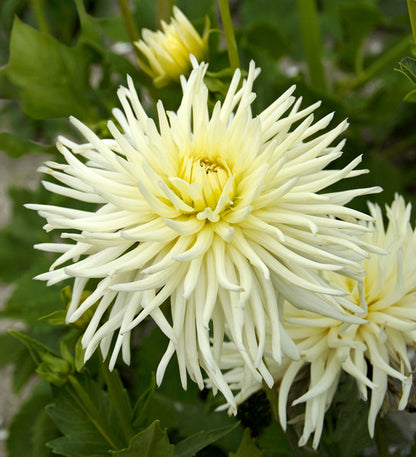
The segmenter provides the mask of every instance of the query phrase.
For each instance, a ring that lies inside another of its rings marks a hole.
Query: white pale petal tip
[[[60,135],[58,135],[57,140],[57,142],[62,143],[66,142],[67,141],[68,141],[64,136]]]
[[[69,117],[70,122],[74,125],[76,126],[81,124],[81,122],[75,117],[71,115]]]
[[[47,279],[45,276],[46,274],[47,276],[47,273],[43,273],[38,275],[32,278],[35,280],[39,280],[43,281]]]
[[[198,60],[196,58],[193,54],[191,54],[189,55],[192,66],[194,69],[198,68],[199,64]],[[204,62],[201,62],[201,67],[203,63]]]
[[[65,322],[66,324],[70,324],[74,322],[76,322],[72,319],[72,315],[67,314],[65,318]],[[83,347],[85,350],[84,344]]]
[[[299,440],[298,442],[298,446],[300,447],[304,447],[302,446],[306,445],[307,441],[306,437],[302,436]]]
[[[23,204],[23,205],[26,209],[33,210],[40,210],[40,205],[36,204]]]

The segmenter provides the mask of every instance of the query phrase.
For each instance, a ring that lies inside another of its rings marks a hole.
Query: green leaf
[[[64,436],[47,443],[55,453],[68,457],[89,457],[108,456],[108,451],[122,449],[125,445],[115,411],[107,392],[85,372],[76,376],[71,376],[69,382],[60,388],[53,387],[53,403],[47,406],[46,411]]]
[[[147,414],[150,401],[155,391],[156,385],[155,377],[153,373],[153,375],[149,387],[140,395],[136,403],[132,414],[133,418],[133,425],[138,428],[144,427],[145,419]]]
[[[47,315],[55,311],[63,306],[59,295],[60,286],[47,287],[44,282],[33,280],[35,275],[47,270],[51,261],[40,254],[39,260],[39,264],[31,268],[21,276],[17,283],[17,287],[9,298],[4,309],[0,311],[0,317],[19,319],[34,325],[43,325],[45,328],[47,325],[38,320],[42,316]]]
[[[65,325],[66,310],[57,310],[39,318],[39,321],[44,322],[50,325],[54,326],[61,325]]]
[[[251,436],[249,428],[247,428],[244,432],[243,438],[240,445],[238,449],[235,453],[233,452],[229,454],[229,457],[263,457],[263,452],[259,450]]]
[[[328,455],[336,455],[340,457],[357,457],[362,455],[363,450],[373,443],[369,436],[367,422],[369,405],[360,399],[356,383],[354,380],[346,375],[340,377],[340,382],[330,408],[326,414],[324,432],[321,438],[320,446],[322,450],[327,450]],[[353,436],[354,440],[344,439],[348,436]]]
[[[39,457],[48,457],[52,455],[51,451],[45,447],[45,442],[53,438],[57,435],[57,430],[49,418],[45,416],[44,406],[51,401],[51,393],[47,384],[43,382],[34,389],[29,399],[24,402],[12,420],[9,427],[9,435],[7,439],[6,445],[9,457],[20,457],[24,456]]]
[[[406,76],[413,84],[416,84],[416,59],[411,57],[405,57],[398,63],[399,67],[395,69],[395,70],[400,72]]]
[[[149,395],[148,403],[140,419],[141,423],[150,423],[156,420],[160,420],[161,427],[180,431],[181,437],[187,437],[204,430],[209,430],[234,425],[237,421],[235,417],[230,417],[225,411],[221,412],[214,411],[215,407],[225,402],[220,397],[214,400],[210,394],[203,402],[196,384],[189,382],[186,392],[182,387],[176,360],[172,360],[166,371],[162,384],[154,391],[153,395]],[[146,392],[151,384],[151,378],[166,348],[166,336],[156,328],[142,343],[138,351],[133,352],[133,371],[135,379],[134,392],[139,397]],[[215,445],[228,452],[236,449],[240,443],[243,430],[241,426],[237,426],[224,438],[220,439]],[[135,412],[137,418],[137,408]]]
[[[274,422],[258,437],[257,442],[259,446],[263,451],[265,457],[293,457],[293,452],[283,430],[280,425]]]
[[[42,358],[45,354],[49,354],[54,356],[58,355],[42,343],[34,338],[26,334],[16,330],[9,330],[9,334],[16,338],[25,345],[28,349],[33,359],[37,365],[42,362]]]
[[[35,372],[36,366],[34,361],[26,347],[22,347],[19,353],[16,358],[13,371],[12,386],[14,392],[17,393],[22,389],[31,378]]]
[[[34,426],[33,425],[32,446],[32,452],[30,455],[33,457],[52,457],[53,455],[51,450],[46,445],[47,442],[57,437],[59,432],[44,409],[42,409],[36,418],[33,418]]]
[[[21,90],[21,96],[25,112],[34,119],[43,119],[65,117],[73,115],[82,119],[88,119],[92,116],[91,105],[88,101],[88,82],[89,74],[88,70],[90,57],[86,49],[81,46],[71,48],[59,42],[51,36],[41,33],[22,22],[16,17],[12,29],[10,45],[10,60],[7,69],[8,78]]]
[[[176,448],[175,457],[191,457],[195,455],[198,451],[215,442],[221,438],[227,435],[239,425],[238,423],[232,425],[224,427],[218,429],[214,429],[207,432],[203,431],[196,433],[182,441],[176,444]],[[253,457],[257,457],[254,454]]]
[[[170,444],[166,432],[160,428],[159,421],[155,421],[145,430],[135,435],[130,442],[128,449],[122,450],[112,454],[121,457],[173,457],[175,448]]]
[[[416,103],[416,89],[413,90],[406,94],[403,100],[409,102]]]
[[[77,372],[81,372],[85,364],[84,359],[85,361],[85,350],[82,346],[81,339],[82,341],[82,336],[80,336],[75,345],[75,358],[74,360],[75,368]]]
[[[127,444],[134,435],[136,430],[132,425],[133,413],[129,395],[123,383],[117,370],[110,371],[107,365],[107,361],[101,361],[101,373],[103,376],[111,402],[117,416],[117,421],[119,422],[126,444]]]
[[[43,257],[39,253],[35,253],[33,246],[36,242],[43,242],[49,239],[47,238],[42,230],[41,220],[34,211],[30,211],[23,207],[23,204],[29,201],[33,196],[33,192],[26,190],[13,188],[9,190],[9,194],[13,202],[13,216],[10,225],[0,230],[0,281],[9,282],[21,279],[22,272],[32,266],[33,262]],[[36,194],[35,199],[39,196]]]
[[[20,345],[16,344],[16,340],[11,335],[6,333],[7,334],[0,334],[0,368],[7,364],[15,361],[16,358],[21,349]]]
[[[17,158],[30,153],[50,153],[54,152],[56,148],[55,145],[42,145],[13,134],[4,132],[0,132],[0,150],[6,152],[10,157]]]

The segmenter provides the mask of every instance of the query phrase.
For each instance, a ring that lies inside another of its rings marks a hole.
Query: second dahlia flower
[[[393,378],[402,384],[402,395],[397,407],[403,410],[408,403],[413,374],[408,354],[408,348],[416,349],[416,233],[409,222],[411,207],[404,202],[403,197],[396,197],[391,207],[387,207],[388,227],[384,227],[382,212],[378,206],[369,206],[376,222],[368,224],[370,231],[366,236],[368,242],[385,249],[388,253],[384,255],[373,255],[363,262],[367,273],[362,283],[328,272],[327,276],[346,290],[355,302],[365,304],[359,315],[367,321],[363,324],[351,324],[298,309],[285,302],[284,320],[287,332],[299,349],[302,359],[295,361],[285,358],[282,364],[276,364],[271,357],[266,357],[266,362],[276,381],[279,391],[279,415],[281,424],[285,429],[287,420],[286,411],[288,394],[301,368],[309,371],[309,386],[304,395],[295,400],[293,405],[305,402],[304,428],[299,444],[304,445],[313,433],[313,447],[317,449],[323,428],[325,413],[332,401],[342,370],[356,379],[361,399],[367,400],[368,390],[372,391],[368,421],[369,434],[373,437],[375,422],[388,390],[388,377]],[[239,353],[232,343],[227,343],[223,350],[222,369],[230,369],[225,378],[232,388],[238,390],[237,402],[242,402],[250,395],[263,387],[250,374]],[[265,351],[271,351],[271,335],[267,334]]]
[[[323,169],[342,154],[343,140],[332,145],[348,124],[344,122],[322,133],[331,121],[332,114],[314,123],[312,113],[320,103],[301,109],[301,100],[293,98],[293,86],[258,116],[252,116],[251,105],[255,97],[251,87],[259,71],[252,63],[240,89],[240,71],[236,71],[223,104],[218,102],[210,114],[208,107],[208,91],[203,79],[208,66],[194,61],[194,68],[188,79],[182,78],[183,98],[177,112],[166,112],[161,102],[157,104],[158,126],[144,111],[131,80],[118,93],[123,110],[113,112],[122,130],[111,121],[107,125],[114,138],[102,140],[78,120],[71,121],[86,138],[86,143],[80,145],[61,137],[57,145],[65,163],[47,162],[41,170],[59,182],[43,182],[47,190],[99,206],[84,210],[42,205],[27,205],[47,219],[46,230],[62,230],[61,238],[69,242],[37,245],[39,249],[61,253],[48,272],[37,277],[51,284],[74,277],[73,294],[66,320],[73,323],[92,307],[96,307],[82,340],[87,360],[100,344],[104,356],[111,350],[110,366],[114,365],[120,350],[127,364],[130,358],[129,339],[131,330],[150,315],[169,339],[168,348],[159,365],[157,380],[160,384],[169,359],[176,353],[183,387],[187,382],[187,374],[202,388],[204,384],[201,367],[234,408],[234,397],[219,367],[221,348],[225,339],[232,341],[254,377],[273,385],[273,378],[263,361],[267,322],[272,331],[271,355],[279,362],[284,352],[291,358],[299,357],[298,350],[281,326],[280,315],[283,299],[288,296],[295,305],[351,322],[363,322],[353,314],[362,308],[344,296],[346,292],[322,279],[322,270],[355,277],[362,273],[361,259],[367,255],[366,244],[355,236],[369,229],[352,218],[371,218],[343,205],[353,198],[379,189],[360,189],[317,194],[334,182],[364,173],[354,169],[362,159],[358,158],[342,169]],[[81,296],[91,278],[100,280],[89,297],[81,302]],[[169,313],[163,314],[160,306],[170,299]]]
[[[142,39],[136,42],[135,45],[140,51],[143,57],[138,58],[141,67],[153,80],[156,87],[161,87],[166,85],[171,81],[179,81],[180,75],[189,73],[192,67],[190,57],[191,53],[198,61],[202,61],[207,56],[208,50],[208,40],[209,30],[207,24],[202,37],[200,36],[191,23],[178,7],[173,7],[173,16],[169,24],[161,20],[162,31],[153,32],[147,29],[143,29],[142,34]]]

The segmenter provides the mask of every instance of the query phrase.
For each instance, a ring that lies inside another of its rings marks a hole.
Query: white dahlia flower
[[[198,61],[202,61],[207,57],[208,51],[208,44],[209,28],[207,23],[202,37],[200,36],[186,16],[175,5],[173,8],[173,16],[169,24],[161,20],[162,31],[158,31],[154,32],[147,29],[142,29],[142,39],[134,43],[136,47],[140,50],[144,58],[139,57],[139,63],[141,67],[153,80],[156,87],[161,87],[166,85],[171,81],[179,81],[180,75],[189,73],[192,67],[190,56],[191,53]]]
[[[75,118],[71,120],[88,142],[80,145],[61,137],[56,145],[67,163],[48,162],[41,170],[63,184],[43,182],[48,190],[85,202],[98,204],[89,211],[35,204],[27,206],[47,219],[46,230],[71,230],[60,235],[70,243],[42,244],[36,248],[62,253],[48,272],[37,277],[51,284],[74,277],[73,296],[67,314],[67,322],[74,322],[95,304],[95,310],[82,339],[87,360],[100,344],[104,356],[109,352],[113,335],[117,335],[110,362],[112,368],[120,350],[126,363],[130,360],[129,337],[131,330],[150,315],[170,341],[157,373],[157,383],[161,382],[167,363],[176,351],[182,383],[186,386],[187,374],[202,388],[204,384],[201,367],[231,405],[235,405],[234,397],[219,368],[219,360],[224,337],[234,343],[255,378],[273,385],[273,379],[263,361],[267,321],[272,331],[272,357],[280,362],[283,352],[295,359],[300,354],[282,328],[279,315],[284,297],[289,297],[295,305],[351,322],[363,322],[352,314],[362,309],[345,296],[345,292],[322,279],[322,272],[327,270],[354,277],[362,273],[361,259],[367,255],[366,243],[353,236],[369,230],[351,218],[371,218],[343,205],[356,196],[379,190],[375,188],[316,194],[341,179],[364,173],[354,169],[361,159],[357,158],[343,169],[322,169],[342,154],[343,141],[330,146],[347,125],[345,121],[325,133],[318,133],[330,123],[332,114],[313,124],[313,112],[320,103],[300,110],[301,100],[292,97],[293,87],[255,118],[250,105],[256,97],[251,88],[259,70],[252,64],[240,88],[240,71],[236,71],[223,104],[217,102],[211,114],[208,109],[208,90],[203,80],[208,65],[194,61],[195,67],[188,80],[182,77],[183,99],[176,113],[165,111],[161,101],[157,102],[158,125],[145,114],[130,77],[127,88],[120,88],[118,94],[125,113],[113,111],[122,131],[110,120],[108,127],[113,139],[101,139]],[[92,294],[81,303],[81,295],[89,280],[100,279]],[[169,299],[170,315],[164,315],[159,307]]]
[[[368,389],[372,390],[368,421],[369,435],[374,436],[375,422],[387,392],[389,376],[402,382],[402,394],[398,406],[398,410],[406,408],[412,383],[412,369],[408,355],[408,348],[416,349],[416,234],[409,222],[411,207],[404,202],[403,197],[396,197],[391,207],[387,207],[388,227],[384,229],[383,216],[378,206],[371,205],[370,210],[376,222],[367,224],[371,230],[367,235],[367,241],[386,250],[388,255],[374,255],[363,262],[367,273],[362,284],[330,272],[326,275],[346,290],[355,302],[365,304],[360,316],[368,322],[364,324],[351,324],[298,309],[285,302],[284,314],[285,328],[301,352],[301,360],[295,361],[284,358],[280,366],[269,355],[264,359],[274,377],[279,391],[279,416],[282,427],[286,428],[286,410],[288,395],[296,376],[303,367],[309,368],[310,380],[309,387],[305,394],[294,401],[293,405],[305,402],[304,428],[299,444],[304,446],[313,432],[313,447],[317,448],[321,436],[325,413],[330,405],[338,385],[339,377],[342,370],[355,378],[362,399],[367,400]],[[243,401],[254,392],[262,388],[261,384],[251,376],[240,355],[232,343],[226,343],[223,352],[221,367],[230,371],[224,375],[231,388],[241,390],[236,397],[238,403]],[[265,351],[271,353],[272,341],[271,333],[267,333]]]

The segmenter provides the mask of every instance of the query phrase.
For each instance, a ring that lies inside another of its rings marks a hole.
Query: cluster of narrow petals
[[[232,341],[254,379],[273,385],[274,379],[264,360],[266,342],[270,341],[270,357],[280,363],[283,356],[298,360],[299,350],[281,324],[281,314],[285,297],[295,306],[355,324],[361,324],[362,304],[352,300],[343,288],[325,278],[322,272],[333,272],[334,277],[360,278],[363,272],[362,262],[371,247],[361,235],[369,231],[369,225],[356,223],[371,217],[344,206],[354,197],[380,190],[376,188],[323,193],[324,189],[342,179],[360,175],[364,170],[355,170],[361,159],[357,158],[342,169],[323,169],[342,154],[343,141],[332,144],[348,125],[344,122],[322,133],[330,123],[332,114],[314,123],[313,113],[320,103],[301,109],[301,100],[293,97],[293,87],[256,117],[250,107],[256,96],[251,87],[259,71],[251,62],[247,78],[240,84],[241,74],[236,70],[224,101],[208,110],[208,90],[203,80],[208,65],[195,62],[189,79],[181,78],[183,97],[177,112],[166,112],[161,102],[157,103],[158,125],[145,113],[131,80],[118,93],[123,110],[113,110],[117,123],[107,123],[112,139],[101,139],[75,118],[71,121],[86,139],[86,144],[78,144],[61,137],[57,145],[66,163],[47,162],[40,170],[55,180],[43,182],[48,190],[93,205],[89,211],[44,205],[27,205],[47,219],[46,230],[59,229],[63,242],[37,245],[39,249],[61,253],[48,272],[37,277],[52,284],[74,277],[73,293],[66,320],[73,323],[89,309],[94,310],[82,340],[87,360],[99,345],[104,355],[110,354],[110,367],[114,366],[119,352],[128,364],[130,357],[130,332],[149,315],[170,340],[159,366],[156,379],[160,383],[169,360],[176,352],[182,383],[186,388],[187,375],[202,388],[204,384],[203,368],[215,388],[222,392],[230,405],[235,409],[235,398],[220,367],[220,358],[224,341]],[[89,289],[88,280],[100,280],[86,300],[81,301],[82,292]],[[161,305],[169,299],[168,312],[162,312]]]
[[[372,230],[366,236],[368,242],[387,250],[385,255],[373,255],[363,263],[367,273],[362,283],[328,272],[327,276],[346,290],[355,301],[364,304],[360,316],[367,321],[363,324],[351,324],[296,308],[286,302],[284,313],[285,327],[301,353],[301,359],[297,361],[285,359],[278,365],[270,358],[266,360],[275,378],[279,397],[279,416],[282,426],[286,429],[287,417],[287,402],[290,391],[299,373],[309,370],[309,387],[303,395],[294,401],[293,406],[305,402],[304,429],[298,445],[305,445],[313,433],[313,447],[317,449],[323,428],[325,412],[331,403],[338,386],[340,374],[344,372],[355,378],[361,399],[366,400],[370,389],[371,395],[368,423],[369,433],[373,437],[376,418],[383,404],[388,388],[388,377],[393,378],[402,384],[402,394],[397,406],[399,410],[405,408],[408,402],[412,381],[412,369],[407,350],[416,346],[416,235],[409,222],[411,205],[406,206],[402,197],[396,197],[391,207],[387,207],[388,227],[384,228],[382,212],[378,206],[369,206],[376,223],[367,225]],[[236,401],[241,402],[262,386],[249,376],[241,358],[231,343],[227,343],[228,347],[223,350],[222,367],[229,370],[226,376],[231,387],[239,390]],[[271,347],[270,339],[266,344],[266,353]]]

